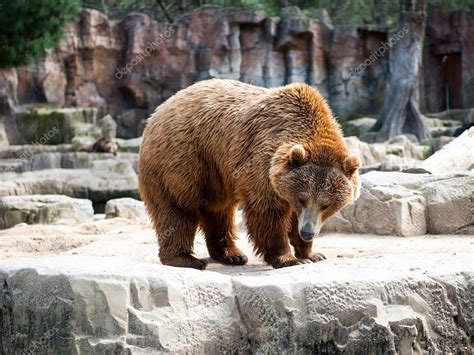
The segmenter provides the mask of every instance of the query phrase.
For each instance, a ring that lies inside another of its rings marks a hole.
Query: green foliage
[[[259,11],[268,16],[277,16],[281,14],[281,9],[290,6],[295,6],[304,11],[308,11],[312,9],[326,9],[333,23],[337,25],[373,25],[385,27],[391,27],[395,25],[400,8],[400,0],[82,0],[83,6],[96,9],[114,18],[120,18],[133,11],[144,12],[160,21],[174,22],[179,15],[204,5],[216,5],[226,8],[235,8]],[[427,0],[430,7],[437,6],[448,9],[457,10],[474,10],[474,0]]]
[[[439,6],[442,8],[454,10],[474,10],[474,0],[429,0],[429,5],[435,6]]]
[[[75,20],[75,15],[80,8],[79,3],[75,0],[0,0],[0,68],[4,68],[29,64],[46,53],[46,50],[57,45],[63,34],[62,29],[65,24]]]

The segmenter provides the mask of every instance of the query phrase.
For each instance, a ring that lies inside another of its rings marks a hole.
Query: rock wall
[[[172,26],[156,22],[145,14],[131,13],[120,21],[112,21],[103,14],[94,10],[83,10],[80,15],[80,22],[67,26],[65,36],[58,47],[45,58],[30,66],[0,71],[0,113],[12,112],[16,106],[29,103],[46,102],[69,106],[96,107],[100,118],[108,112],[117,120],[119,137],[129,138],[139,135],[139,122],[150,114],[154,108],[177,91],[197,81],[213,77],[236,79],[262,86],[272,87],[294,82],[306,82],[318,88],[328,99],[337,116],[345,119],[357,114],[377,114],[383,102],[388,70],[388,53],[373,61],[358,75],[351,75],[355,69],[364,63],[389,37],[385,31],[344,26],[333,26],[324,9],[302,14],[297,8],[285,8],[279,18],[267,18],[253,11],[228,11],[216,6],[206,6],[184,15]],[[440,31],[433,25],[437,20],[431,18],[427,32],[439,49],[445,43],[451,43],[451,31],[457,38],[457,50],[462,51],[462,105],[467,106],[472,101],[470,95],[474,74],[471,63],[474,52],[473,37],[468,29],[473,25],[472,13],[443,14],[437,15],[442,21],[446,16],[450,19]],[[429,108],[442,109],[440,86],[444,87],[444,74],[438,70],[434,77],[430,65],[440,59],[429,47],[426,56],[426,95],[430,95]]]
[[[427,37],[427,44],[424,55],[425,80],[422,89],[425,99],[425,108],[429,111],[435,112],[444,110],[448,108],[462,108],[473,107],[474,97],[474,37],[472,33],[474,26],[474,12],[464,12],[460,11],[450,12],[436,7],[431,15],[432,20],[428,22],[426,31]]]

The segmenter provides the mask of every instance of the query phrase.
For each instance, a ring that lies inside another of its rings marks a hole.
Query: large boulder
[[[377,186],[370,189],[363,189],[359,200],[355,203],[345,208],[341,213],[344,218],[352,224],[352,231],[358,233],[372,233],[382,235],[390,235],[409,236],[424,235],[427,231],[425,211],[425,203],[424,198],[421,193],[407,189],[401,186],[395,186],[389,187],[381,186]]]
[[[144,219],[148,216],[143,202],[132,198],[121,198],[117,199],[110,200],[106,203],[105,208],[105,212],[106,218],[110,218],[121,217],[131,219]]]
[[[322,230],[328,232],[343,232],[372,233],[382,235],[414,236],[428,234],[473,234],[474,222],[472,218],[472,192],[474,188],[474,172],[438,175],[372,171],[361,176],[361,182],[362,186],[360,198],[329,219]]]
[[[426,201],[427,223],[427,228],[429,233],[437,234],[441,233],[446,234],[461,233],[474,235],[474,176],[461,176],[445,180],[431,182],[423,185],[422,191]]]
[[[447,172],[460,172],[474,168],[474,127],[466,131],[460,136],[446,145],[441,149],[421,163],[420,167],[434,174],[441,174]]]
[[[80,223],[92,220],[94,212],[91,200],[77,199],[59,195],[28,195],[26,196],[6,196],[0,198],[0,229],[9,228],[19,223],[36,224],[71,224]]]

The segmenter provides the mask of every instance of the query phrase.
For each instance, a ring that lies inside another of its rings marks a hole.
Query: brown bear
[[[210,257],[223,264],[244,265],[248,259],[234,243],[237,236],[234,215],[238,206],[242,206],[249,235],[255,250],[269,264],[276,268],[323,260],[324,255],[312,252],[312,239],[318,235],[322,225],[327,218],[359,196],[358,158],[349,153],[338,125],[323,97],[313,88],[305,84],[293,84],[278,88],[267,89],[231,80],[213,79],[199,82],[180,91],[158,107],[148,121],[139,154],[139,189],[153,222],[158,237],[160,258],[163,264],[204,269],[208,263],[193,256],[193,243],[198,226],[203,230]],[[289,242],[294,246],[294,256],[291,250]]]

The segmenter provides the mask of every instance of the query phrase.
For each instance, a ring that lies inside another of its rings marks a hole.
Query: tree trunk
[[[425,119],[419,109],[419,82],[426,23],[426,0],[418,0],[415,6],[412,0],[403,1],[396,32],[389,40],[394,41],[390,58],[390,76],[385,101],[377,121],[372,130],[379,131],[377,135],[377,141],[384,141],[394,136],[404,133],[411,133],[421,140],[431,137],[429,131],[425,123]]]

